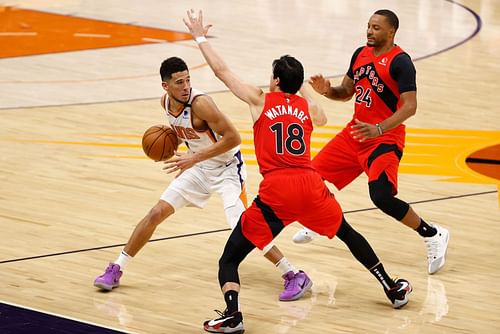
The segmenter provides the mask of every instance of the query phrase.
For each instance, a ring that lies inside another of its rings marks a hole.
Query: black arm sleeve
[[[393,79],[398,83],[399,92],[400,94],[405,92],[412,91],[416,91],[416,70],[412,61],[410,57],[407,53],[401,53],[394,58],[391,64],[390,70],[390,74]]]
[[[349,78],[354,79],[353,68],[353,66],[357,57],[361,51],[364,47],[365,46],[362,46],[357,49],[352,56],[349,68],[346,74]]]

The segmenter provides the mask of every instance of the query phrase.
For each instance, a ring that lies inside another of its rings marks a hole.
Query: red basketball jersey
[[[400,106],[400,96],[398,84],[391,76],[390,71],[390,67],[393,60],[396,56],[404,52],[399,46],[395,46],[388,52],[377,57],[373,53],[373,48],[366,46],[359,52],[350,70],[353,75],[355,94],[355,99],[354,116],[349,125],[354,124],[354,118],[366,123],[376,124],[381,122],[392,115]],[[391,137],[400,147],[404,146],[405,125],[401,124],[382,137],[378,137],[380,141],[387,142],[387,137]]]
[[[312,168],[310,156],[310,143],[311,133],[313,129],[312,121],[309,113],[307,100],[297,95],[280,92],[266,93],[264,108],[259,118],[254,124],[254,137],[255,153],[259,166],[261,175],[274,170],[284,168]]]

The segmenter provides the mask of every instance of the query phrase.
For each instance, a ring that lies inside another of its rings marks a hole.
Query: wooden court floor
[[[368,239],[391,275],[408,279],[414,288],[410,303],[403,310],[393,310],[375,279],[363,269],[339,240],[319,239],[308,245],[294,245],[290,238],[301,227],[295,222],[278,237],[275,243],[295,265],[308,272],[314,283],[312,292],[297,302],[282,303],[277,297],[282,288],[280,273],[255,250],[240,267],[242,284],[241,303],[247,333],[411,333],[428,334],[499,333],[500,227],[500,131],[499,96],[500,4],[496,0],[344,1],[185,1],[129,1],[117,2],[0,0],[0,231],[0,302],[99,326],[129,333],[203,333],[201,324],[225,306],[217,283],[217,262],[229,233],[219,198],[213,197],[205,209],[185,208],[160,225],[152,239],[127,268],[119,288],[108,294],[97,291],[91,284],[110,261],[114,261],[138,221],[156,201],[173,176],[162,173],[161,164],[146,159],[139,145],[142,132],[151,125],[166,122],[158,101],[162,93],[158,71],[162,59],[175,55],[184,58],[190,67],[193,86],[207,91],[242,133],[242,150],[247,162],[249,199],[255,196],[260,179],[252,146],[251,119],[246,106],[229,94],[208,69],[182,23],[184,12],[191,7],[204,9],[207,23],[214,23],[210,40],[240,76],[264,88],[268,81],[272,59],[288,52],[303,61],[307,74],[322,73],[338,84],[356,47],[363,44],[367,19],[378,8],[391,8],[400,16],[401,24],[395,41],[411,54],[417,67],[418,113],[408,121],[407,145],[401,167],[399,194],[425,219],[449,227],[451,236],[446,265],[437,275],[427,275],[424,244],[417,234],[379,212],[370,201],[364,176],[340,192],[332,188],[350,223]],[[318,98],[330,117],[327,126],[316,129],[313,139],[314,154],[351,118],[353,102],[340,103]],[[0,333],[16,333],[16,324],[5,323],[0,311]]]

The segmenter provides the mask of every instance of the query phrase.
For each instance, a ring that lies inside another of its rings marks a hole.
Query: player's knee
[[[147,222],[150,224],[154,225],[158,225],[166,219],[171,213],[169,209],[158,205],[155,205],[149,212],[147,216]]]
[[[392,186],[390,182],[389,183],[386,176],[384,172],[377,180],[376,180],[369,183],[369,190],[370,198],[375,205],[377,207],[384,212],[387,213],[391,208],[392,201],[394,197],[392,193]]]
[[[219,260],[219,268],[236,267],[238,267],[240,262],[241,262],[234,252],[229,249],[226,248],[221,256]]]
[[[410,206],[405,202],[400,200],[393,196],[390,190],[379,187],[373,186],[370,183],[370,197],[375,206],[388,215],[399,221],[401,221],[408,211]]]
[[[389,194],[385,193],[374,191],[375,192],[370,191],[370,198],[377,208],[378,208],[384,212],[388,211],[390,208],[392,195],[387,195]]]

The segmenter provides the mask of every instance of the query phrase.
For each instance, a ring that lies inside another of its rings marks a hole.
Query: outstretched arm
[[[318,74],[310,77],[309,82],[315,91],[324,96],[330,99],[344,101],[349,101],[354,94],[354,82],[351,78],[346,75],[343,79],[342,83],[338,86],[331,87],[330,80],[325,78],[320,74]]]
[[[214,73],[231,91],[234,95],[251,106],[252,107],[257,107],[263,105],[264,94],[262,90],[255,86],[244,83],[236,74],[232,72],[224,61],[215,51],[205,37],[211,25],[203,26],[203,20],[202,11],[200,10],[197,17],[193,10],[187,11],[187,19],[183,19],[184,22],[194,39],[196,40],[203,55],[208,64]]]

